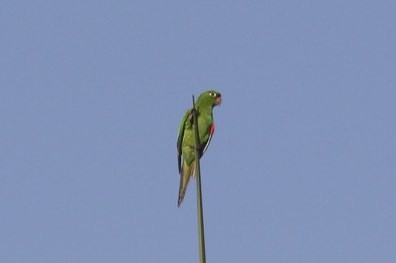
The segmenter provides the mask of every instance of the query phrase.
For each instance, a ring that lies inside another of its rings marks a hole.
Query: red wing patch
[[[213,135],[213,134],[215,130],[215,125],[213,122],[212,125],[210,127],[209,134],[212,135]]]
[[[208,147],[212,138],[214,133],[215,127],[214,123],[213,122],[209,129],[209,134],[208,141],[207,141],[202,153],[202,155],[204,154]]]

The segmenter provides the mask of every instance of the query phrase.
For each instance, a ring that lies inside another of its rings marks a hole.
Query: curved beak
[[[221,105],[222,102],[222,98],[221,97],[217,97],[215,101],[215,106],[217,106]]]

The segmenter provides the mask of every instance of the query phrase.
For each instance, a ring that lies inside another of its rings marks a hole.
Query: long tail
[[[184,198],[186,192],[187,186],[191,177],[194,177],[195,167],[195,161],[194,161],[189,165],[185,162],[183,162],[183,163],[180,175],[180,184],[179,188],[178,203],[177,205],[179,208]]]

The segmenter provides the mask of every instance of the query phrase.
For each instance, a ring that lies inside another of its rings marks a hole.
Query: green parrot
[[[180,182],[178,200],[177,206],[179,207],[184,198],[188,183],[191,177],[195,178],[195,132],[193,122],[193,109],[189,109],[185,114],[181,122],[178,134],[177,144],[178,158],[178,166],[180,177]],[[214,132],[213,111],[213,107],[221,104],[222,100],[221,94],[217,91],[213,90],[209,90],[201,94],[196,101],[195,106],[197,111],[198,121],[199,144],[198,148],[199,154],[200,159],[208,147]]]

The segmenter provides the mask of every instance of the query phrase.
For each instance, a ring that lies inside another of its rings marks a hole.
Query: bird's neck
[[[203,114],[210,114],[212,113],[213,105],[198,105],[196,106],[199,112]]]

